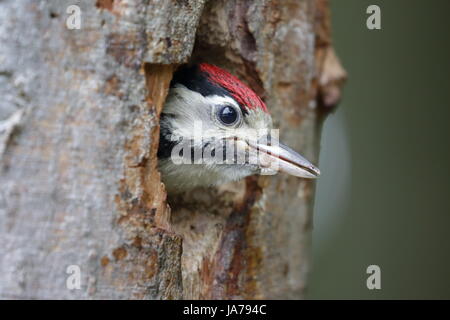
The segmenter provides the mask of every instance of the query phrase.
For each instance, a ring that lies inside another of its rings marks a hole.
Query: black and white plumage
[[[202,186],[204,187],[218,185],[256,174],[273,174],[277,171],[283,171],[299,177],[314,178],[319,174],[319,170],[294,151],[281,144],[270,142],[271,138],[272,120],[264,103],[255,93],[234,76],[224,70],[212,65],[204,63],[179,69],[174,75],[160,121],[160,142],[158,151],[159,165],[163,180],[169,192],[179,192]],[[180,163],[174,160],[174,154],[195,162],[195,155],[211,154],[222,160],[222,155],[229,155],[223,163],[214,161],[210,162],[201,160],[197,163]],[[192,136],[201,124],[201,139],[193,139]],[[185,141],[189,142],[188,149],[179,150]]]

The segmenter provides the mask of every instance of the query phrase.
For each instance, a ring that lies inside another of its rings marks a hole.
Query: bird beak
[[[250,141],[246,141],[247,147],[250,154],[257,155],[258,159],[258,164],[261,168],[263,174],[274,174],[278,172],[283,172],[297,177],[308,178],[315,178],[320,175],[320,170],[299,154],[290,148],[283,144],[279,143],[273,145],[269,145],[260,143],[253,143]]]

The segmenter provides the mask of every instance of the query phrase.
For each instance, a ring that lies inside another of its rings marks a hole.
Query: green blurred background
[[[449,146],[450,88],[449,84],[450,68],[450,0],[388,0],[380,1],[350,0],[331,0],[333,37],[336,50],[349,76],[342,101],[337,111],[326,120],[322,140],[320,167],[323,173],[317,184],[313,238],[313,260],[307,298],[318,299],[338,298],[343,299],[413,299],[450,298],[450,159]],[[366,286],[366,268],[373,263],[381,267],[381,290],[368,290]],[[381,7],[381,30],[368,30],[366,26],[366,9],[371,3]]]

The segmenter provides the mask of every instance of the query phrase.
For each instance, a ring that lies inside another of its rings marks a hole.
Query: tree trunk
[[[337,103],[343,72],[330,46],[328,7],[326,0],[205,1],[149,0],[48,1],[6,0],[0,2],[0,220],[0,298],[110,299],[255,298],[302,298],[308,267],[314,182],[285,176],[257,177],[211,190],[198,190],[168,199],[157,168],[158,120],[173,72],[178,65],[191,61],[207,61],[226,68],[245,81],[264,98],[285,141],[317,163],[322,111]],[[77,3],[81,10],[81,29],[67,28],[67,6]],[[76,280],[80,274],[79,290]]]

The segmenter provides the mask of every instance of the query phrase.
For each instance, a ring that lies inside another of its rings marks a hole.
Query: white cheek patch
[[[211,134],[216,134],[220,136],[224,129],[218,128],[213,118],[212,111],[214,105],[229,104],[238,107],[237,103],[230,97],[217,95],[205,97],[198,93],[188,89],[182,85],[178,85],[174,88],[172,88],[166,100],[166,103],[163,112],[174,115],[174,118],[170,122],[172,134],[177,137],[187,137],[191,136],[201,127],[203,131],[207,131]]]
[[[181,137],[192,136],[195,122],[200,122],[203,124],[211,123],[210,110],[210,106],[204,97],[199,93],[192,91],[181,85],[179,85],[175,88],[171,89],[163,110],[164,113],[171,114],[174,116],[170,123],[172,133],[174,136]]]
[[[235,100],[228,96],[221,96],[215,95],[213,96],[209,96],[204,98],[209,104],[210,106],[219,105],[231,105],[235,107],[235,108],[239,108],[239,106],[236,102]]]
[[[249,109],[248,114],[245,118],[248,127],[254,129],[260,130],[261,129],[268,129],[268,130],[272,129],[272,119],[270,115],[262,110]]]
[[[222,138],[229,137],[232,132],[237,130],[237,133],[253,129],[259,130],[264,129],[271,129],[272,123],[270,115],[262,110],[249,109],[247,115],[243,116],[244,120],[239,129],[219,127],[213,115],[214,106],[219,105],[231,105],[238,109],[240,109],[236,101],[232,98],[228,96],[221,96],[217,95],[205,97],[199,93],[191,90],[182,85],[178,85],[171,89],[167,98],[163,113],[174,115],[170,123],[173,140],[186,137],[201,136],[205,138],[214,137],[218,139]]]

